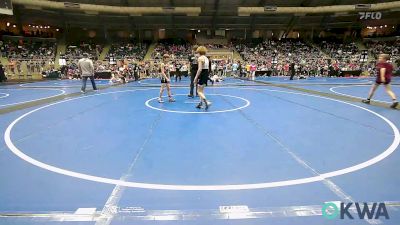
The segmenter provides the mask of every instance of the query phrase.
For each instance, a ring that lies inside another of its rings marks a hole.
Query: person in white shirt
[[[122,84],[123,82],[121,78],[119,78],[118,73],[119,72],[113,72],[111,73],[111,77],[109,81],[109,82],[111,85],[118,84]]]
[[[217,64],[214,62],[213,61],[211,68],[211,74],[214,74],[217,68]]]
[[[83,58],[78,61],[78,67],[81,74],[82,79],[82,83],[81,92],[84,93],[85,93],[86,89],[86,83],[88,78],[90,78],[92,84],[93,90],[97,91],[97,88],[94,79],[94,68],[93,63],[91,59],[89,59],[89,54],[85,53],[83,54]]]
[[[238,66],[238,65],[235,61],[232,65],[232,71],[234,76],[236,77],[237,76]]]

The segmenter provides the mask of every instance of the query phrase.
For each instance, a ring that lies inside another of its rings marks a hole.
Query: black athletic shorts
[[[171,83],[168,81],[164,78],[162,78],[161,81],[162,85],[164,83]]]
[[[205,69],[203,69],[200,74],[198,84],[201,85],[207,85],[207,83],[209,75],[209,70]]]

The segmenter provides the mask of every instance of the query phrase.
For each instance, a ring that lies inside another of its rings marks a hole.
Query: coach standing
[[[195,45],[192,48],[192,53],[189,57],[190,67],[190,73],[191,79],[190,88],[190,92],[188,96],[189,98],[193,98],[194,96],[194,92],[193,94],[194,88],[194,79],[196,75],[198,68],[198,63],[197,58],[196,51],[198,47],[199,46]],[[197,85],[196,87],[196,97],[197,95]]]
[[[79,70],[81,74],[82,81],[82,85],[81,92],[84,93],[85,93],[87,79],[90,78],[92,84],[93,90],[97,90],[96,85],[94,79],[94,68],[93,63],[91,59],[89,59],[89,55],[88,53],[84,53],[83,56],[83,58],[79,60],[78,65]]]

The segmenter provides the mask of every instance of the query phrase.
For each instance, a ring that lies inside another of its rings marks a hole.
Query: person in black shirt
[[[209,62],[209,66],[208,71],[211,71],[211,63],[212,65],[211,61],[212,62],[210,57],[207,57],[210,63]],[[210,78],[210,74],[208,75],[208,79],[212,84],[213,85],[214,85],[214,81]],[[206,85],[207,87],[207,82]]]
[[[196,51],[198,47],[197,45],[194,45],[192,49],[192,53],[189,57],[190,67],[190,73],[191,79],[190,88],[190,92],[188,96],[188,97],[193,98],[194,96],[194,92],[193,94],[194,88],[194,79],[196,75],[198,68],[198,62],[197,58],[198,58]],[[197,95],[197,85],[196,87],[196,97]]]
[[[181,67],[182,67],[181,63],[177,63],[176,65],[175,74],[175,82],[178,82],[178,79],[180,82],[182,78]]]
[[[239,72],[239,77],[242,77],[243,75],[242,68],[243,70],[241,62],[239,61],[238,65],[238,69],[237,69]]]
[[[64,64],[61,68],[61,78],[65,78],[63,79],[67,78],[68,74],[68,67],[65,65]],[[33,66],[32,67],[33,69]]]
[[[0,64],[0,82],[6,81],[7,79],[6,75],[5,77],[5,72],[2,64]]]
[[[291,75],[290,76],[290,80],[293,80],[293,78],[295,74],[295,63],[291,63],[290,65],[290,69]]]
[[[134,69],[133,67],[135,81],[138,81],[139,79],[139,73],[140,73],[139,69],[139,65],[135,64],[134,65]]]

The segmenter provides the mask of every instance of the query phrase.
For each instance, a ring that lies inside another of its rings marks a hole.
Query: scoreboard
[[[13,15],[13,9],[11,0],[0,0],[0,14]]]

